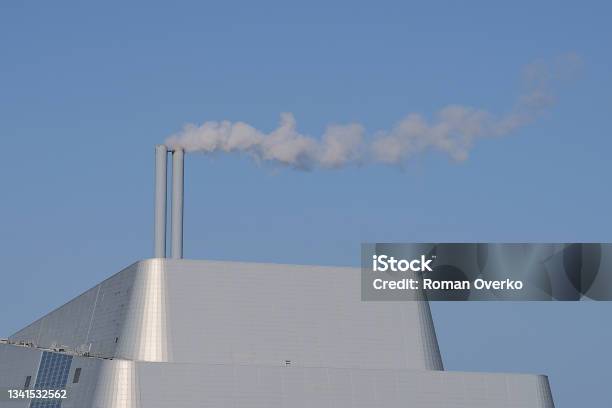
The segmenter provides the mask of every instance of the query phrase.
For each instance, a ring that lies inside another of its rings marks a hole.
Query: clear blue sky
[[[48,2],[4,1],[0,7],[0,135],[2,139],[0,221],[0,335],[7,335],[137,259],[152,255],[153,146],[188,122],[225,119],[246,121],[264,130],[275,128],[280,112],[293,112],[303,133],[319,135],[327,123],[361,122],[370,130],[386,129],[410,111],[430,116],[445,105],[458,103],[501,113],[510,108],[521,91],[520,72],[525,64],[571,51],[582,57],[580,75],[555,89],[557,103],[538,120],[506,137],[480,141],[467,161],[459,165],[436,153],[419,156],[400,169],[379,165],[335,171],[298,172],[272,166],[257,166],[245,157],[188,155],[186,164],[185,255],[194,258],[344,265],[358,264],[360,242],[391,241],[611,241],[612,57],[610,50],[612,7],[604,2],[510,2],[494,5],[489,2],[380,2],[276,2],[172,2],[172,7],[154,2]],[[447,369],[533,372],[549,374],[558,408],[612,406],[609,386],[612,303],[486,304],[432,304]]]

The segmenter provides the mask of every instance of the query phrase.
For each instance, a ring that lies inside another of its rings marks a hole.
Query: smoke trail
[[[355,123],[328,126],[320,139],[298,133],[294,116],[290,113],[283,113],[278,127],[270,133],[263,132],[244,122],[216,121],[206,122],[200,126],[189,124],[180,132],[169,137],[165,144],[170,148],[182,148],[189,152],[211,153],[216,152],[242,152],[251,155],[258,161],[269,161],[304,170],[315,168],[340,168],[348,165],[377,162],[395,165],[404,163],[416,154],[431,150],[443,152],[458,163],[467,159],[471,150],[478,139],[498,137],[509,134],[533,122],[555,101],[550,88],[552,84],[570,75],[581,62],[577,56],[571,54],[556,59],[553,64],[540,61],[528,65],[523,71],[524,91],[511,111],[502,115],[495,115],[485,110],[461,105],[450,105],[440,109],[431,121],[418,113],[410,113],[387,131],[379,131],[366,139],[365,129],[361,124]]]

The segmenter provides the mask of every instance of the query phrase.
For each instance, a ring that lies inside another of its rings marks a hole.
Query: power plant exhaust
[[[154,258],[166,258],[167,197],[167,156],[169,151],[165,145],[157,145],[155,149],[155,193],[154,238]],[[176,259],[181,259],[183,255],[183,212],[184,202],[183,197],[184,191],[184,150],[180,149],[175,149],[171,151],[172,155],[172,188],[171,211],[171,258]]]

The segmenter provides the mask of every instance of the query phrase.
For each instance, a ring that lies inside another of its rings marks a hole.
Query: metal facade
[[[66,384],[73,394],[61,407],[220,407],[374,407],[554,407],[546,377],[533,375],[444,372],[428,302],[361,302],[360,297],[360,269],[351,268],[163,259],[149,259],[134,264],[13,335],[9,341],[32,342],[33,348],[0,343],[0,386],[23,386],[26,376],[37,372],[42,348],[65,346],[67,354],[74,355],[68,378],[72,378],[75,368],[81,368],[79,384]],[[91,352],[91,357],[78,356],[85,351]]]

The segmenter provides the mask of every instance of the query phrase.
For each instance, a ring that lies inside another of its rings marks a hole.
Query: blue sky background
[[[267,131],[276,127],[279,112],[294,112],[301,132],[318,136],[328,123],[361,122],[371,131],[386,129],[411,111],[430,116],[445,105],[457,103],[502,113],[510,108],[521,91],[520,73],[524,64],[574,51],[584,61],[577,78],[556,88],[557,104],[537,121],[506,137],[479,141],[468,161],[457,165],[438,153],[420,155],[400,169],[381,165],[332,171],[299,172],[268,165],[256,166],[247,157],[189,155],[186,160],[185,256],[198,258],[357,266],[360,242],[391,241],[611,241],[612,55],[610,48],[612,7],[604,2],[514,2],[494,5],[489,2],[343,2],[224,2],[173,2],[171,7],[153,2],[48,2],[4,1],[0,7],[0,137],[2,141],[0,213],[0,335],[6,336],[137,259],[152,255],[153,146],[188,122],[225,119],[246,121]],[[486,303],[431,305],[447,369],[458,370],[537,372],[549,374],[557,407],[612,407],[609,383],[612,303]]]

